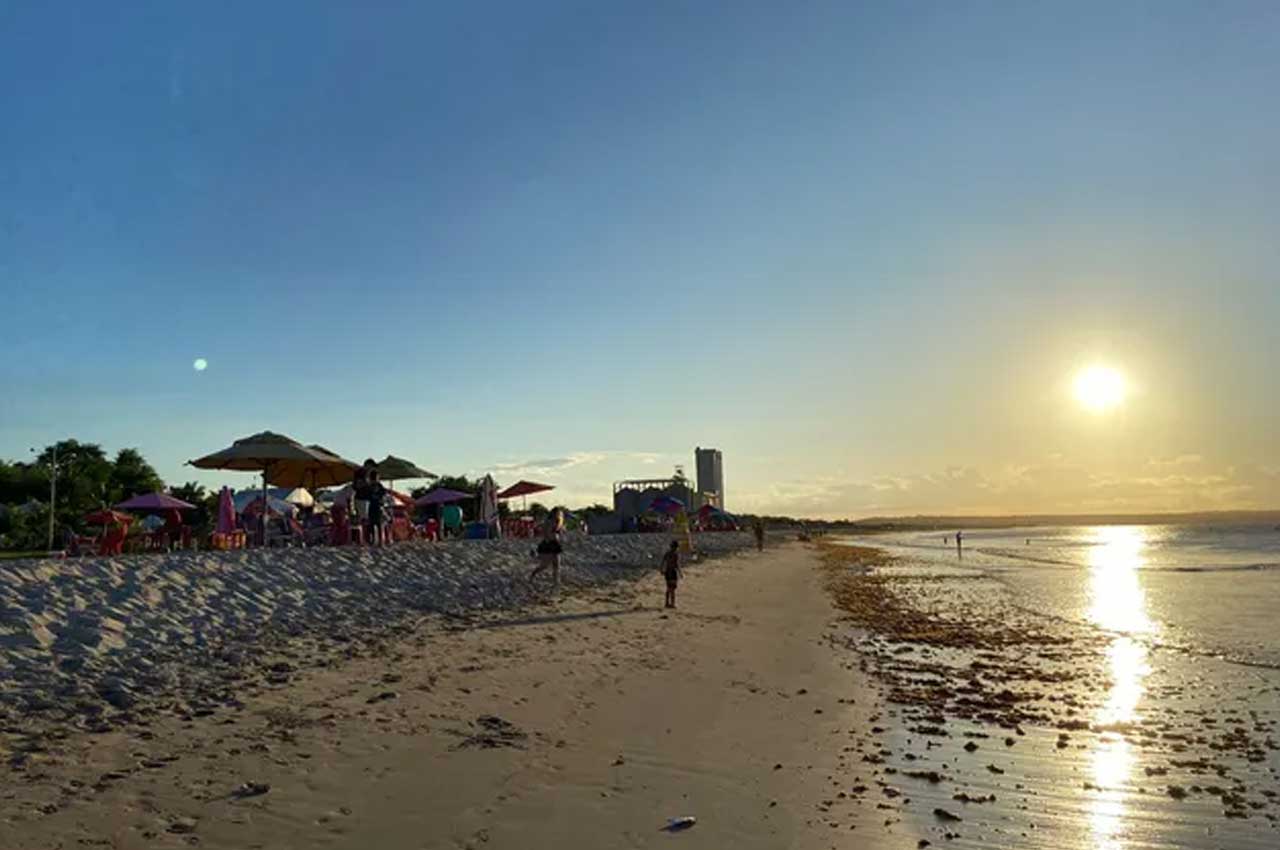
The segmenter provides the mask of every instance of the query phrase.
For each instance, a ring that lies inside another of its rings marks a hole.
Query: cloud
[[[879,515],[1134,512],[1264,509],[1280,508],[1280,470],[1258,465],[1213,469],[1201,455],[1187,454],[1140,463],[1128,474],[1098,472],[1058,455],[1047,456],[1042,463],[991,470],[954,466],[940,471],[906,476],[881,476],[858,480],[843,480],[830,476],[774,482],[760,491],[735,493],[737,510],[821,517],[862,517]]]
[[[591,451],[574,453],[560,457],[541,458],[514,462],[505,462],[492,465],[488,470],[496,474],[518,476],[531,475],[558,476],[572,469],[599,465],[610,461],[627,460],[647,465],[656,464],[663,456],[657,453],[633,451]]]
[[[1190,453],[1188,454],[1182,454],[1169,458],[1153,458],[1148,460],[1148,465],[1160,468],[1193,466],[1203,462],[1203,456],[1199,454]]]
[[[599,463],[605,459],[606,454],[599,452],[583,452],[561,457],[545,458],[514,462],[494,464],[491,469],[494,473],[519,475],[528,474],[550,474],[574,467]]]

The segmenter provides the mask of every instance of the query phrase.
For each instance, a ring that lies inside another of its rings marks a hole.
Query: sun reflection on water
[[[1106,652],[1111,684],[1105,702],[1096,713],[1093,721],[1099,725],[1117,725],[1135,722],[1139,716],[1137,709],[1144,691],[1143,681],[1149,670],[1146,645],[1139,638],[1155,629],[1147,614],[1145,596],[1139,574],[1145,562],[1144,552],[1147,542],[1143,529],[1135,527],[1101,527],[1094,530],[1094,539],[1089,558],[1091,604],[1087,615],[1094,624],[1114,634]],[[1100,789],[1089,796],[1089,818],[1095,846],[1099,850],[1121,850],[1124,846],[1126,784],[1133,768],[1133,754],[1130,746],[1119,731],[1103,732],[1091,756],[1093,782]]]

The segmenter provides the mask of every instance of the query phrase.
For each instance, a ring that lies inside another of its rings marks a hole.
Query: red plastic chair
[[[122,525],[113,525],[106,530],[99,544],[98,556],[122,555],[124,544],[127,534],[127,529]]]

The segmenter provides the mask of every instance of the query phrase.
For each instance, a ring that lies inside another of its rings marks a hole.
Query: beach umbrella
[[[520,480],[497,494],[498,499],[505,500],[517,497],[522,497],[522,511],[527,507],[527,496],[538,493],[553,490],[555,486],[524,480]]]
[[[350,503],[353,498],[354,487],[351,484],[336,491],[329,495],[334,504]],[[387,494],[391,501],[397,504],[408,506],[415,504],[412,497],[400,491],[395,490],[390,487],[386,487]]]
[[[219,497],[218,514],[216,532],[224,534],[232,533],[236,530],[235,509],[231,489],[224,486],[220,492]]]
[[[92,525],[99,525],[104,526],[119,523],[127,526],[132,523],[134,519],[131,515],[110,509],[103,509],[87,514],[84,518],[86,522]]]
[[[473,498],[475,494],[440,487],[427,492],[414,503],[419,506],[426,506],[444,504]]]
[[[193,505],[164,493],[158,492],[153,492],[133,497],[115,505],[115,509],[154,512],[173,510],[184,510],[195,509]]]
[[[236,441],[227,448],[187,463],[197,468],[259,472],[263,475],[262,499],[267,499],[267,487],[273,475],[281,474],[286,470],[305,471],[342,466],[337,456],[323,454],[286,436],[269,431],[265,431]],[[265,533],[265,515],[262,529]]]
[[[674,515],[683,512],[685,508],[684,502],[669,496],[659,496],[649,505],[648,510],[669,515]]]
[[[376,468],[381,479],[393,483],[397,480],[414,479],[433,479],[439,476],[418,466],[410,461],[388,454],[384,459],[376,464]]]
[[[303,508],[315,506],[315,499],[307,489],[301,487],[297,487],[283,495],[281,499],[286,502],[296,505]]]
[[[305,446],[315,457],[282,460],[269,471],[268,483],[289,490],[304,488],[312,490],[322,487],[335,486],[351,482],[359,465],[318,445],[313,444]]]
[[[492,476],[486,475],[480,482],[478,495],[479,501],[479,508],[478,512],[480,521],[494,530],[494,536],[501,537],[497,500],[497,488]]]
[[[252,491],[244,491],[234,496],[234,504],[237,513],[254,516],[262,513],[264,501],[262,496],[257,490]],[[297,506],[269,494],[265,501],[269,513],[276,515],[291,515],[296,512]]]

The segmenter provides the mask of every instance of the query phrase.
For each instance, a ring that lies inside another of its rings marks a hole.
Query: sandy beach
[[[862,736],[874,723],[876,697],[849,668],[853,662],[831,650],[827,628],[833,612],[811,551],[795,546],[725,558],[689,569],[676,611],[663,611],[657,573],[633,581],[576,589],[562,598],[504,611],[429,616],[401,637],[350,661],[317,655],[271,658],[263,669],[282,671],[241,690],[240,706],[179,714],[163,713],[109,731],[63,730],[22,751],[22,766],[4,783],[0,844],[6,848],[103,847],[644,847],[671,840],[690,846],[826,847],[853,830],[892,836],[901,847],[911,835],[883,826],[885,812],[858,804],[842,786],[871,781],[872,770],[842,771],[853,733]],[[669,817],[697,816],[697,826],[675,836],[660,831]],[[7,735],[10,763],[22,736]]]
[[[1221,678],[1220,662],[1153,646],[1146,688],[1153,707],[1118,714],[1136,695],[1116,665],[1129,644],[1112,634],[1060,628],[1038,616],[975,601],[987,592],[970,572],[940,572],[869,546],[782,543],[756,554],[741,537],[711,535],[699,544],[715,555],[689,567],[676,611],[664,611],[655,558],[664,538],[635,535],[601,543],[633,562],[604,567],[584,543],[559,596],[521,586],[518,576],[527,566],[514,546],[455,550],[442,560],[484,558],[512,590],[503,604],[385,607],[385,622],[347,628],[345,643],[329,623],[291,620],[297,634],[254,643],[253,660],[222,681],[222,701],[196,700],[180,684],[209,682],[185,671],[176,690],[136,694],[132,708],[81,715],[11,708],[0,738],[8,773],[0,797],[0,847],[29,850],[62,847],[388,848],[645,847],[830,847],[1268,848],[1277,833],[1275,683],[1256,668],[1231,667],[1239,681]],[[691,815],[698,824],[677,834],[662,831],[668,819]],[[425,556],[406,548],[393,563],[402,571]]]

